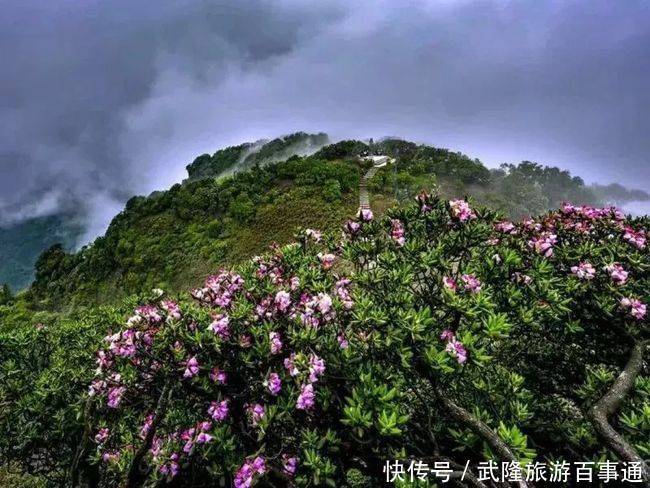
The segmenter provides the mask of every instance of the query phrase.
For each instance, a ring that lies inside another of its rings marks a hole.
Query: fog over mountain
[[[130,196],[164,188],[186,177],[185,167],[195,156],[228,145],[299,131],[326,131],[333,139],[377,137],[389,134],[460,150],[492,166],[527,159],[568,169],[590,182],[616,182],[644,190],[650,189],[650,119],[650,4],[643,1],[612,2],[596,1],[516,2],[494,1],[441,2],[250,0],[203,2],[97,0],[49,2],[24,0],[0,2],[0,51],[3,60],[0,93],[0,223],[5,224],[69,209],[86,209],[88,220],[87,239],[99,233]]]

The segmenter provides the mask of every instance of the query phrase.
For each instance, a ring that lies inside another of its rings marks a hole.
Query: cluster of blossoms
[[[596,269],[590,263],[586,262],[580,262],[577,266],[573,266],[570,268],[572,273],[580,279],[585,280],[590,280],[594,278],[596,273]]]
[[[429,194],[423,191],[414,198],[419,206],[421,214],[426,214],[430,212],[432,208],[430,204],[430,200],[431,198]]]
[[[322,238],[322,234],[319,230],[311,229],[307,228],[309,229],[305,229],[305,235],[309,238],[313,240],[315,242],[320,242]]]
[[[496,231],[506,234],[515,234],[517,233],[517,229],[515,225],[511,222],[509,221],[501,221],[494,225]]]
[[[534,237],[528,241],[528,246],[536,251],[537,253],[542,255],[547,258],[553,256],[553,247],[557,242],[557,235],[551,232],[544,232],[539,235]]]
[[[619,285],[623,285],[627,281],[629,274],[623,267],[620,263],[613,263],[604,267],[604,269],[609,273],[610,277],[615,284]]]
[[[318,253],[317,257],[321,263],[322,267],[327,270],[331,268],[336,258],[337,257],[333,254],[329,253]]]
[[[467,201],[460,199],[456,199],[449,201],[450,208],[452,216],[461,222],[465,222],[468,220],[476,218],[476,214],[470,207]]]
[[[482,285],[481,281],[473,274],[463,274],[460,279],[461,279],[464,290],[475,294],[481,291]],[[444,288],[448,289],[454,292],[458,290],[458,283],[453,278],[448,276],[443,276],[442,281]]]
[[[623,309],[629,311],[630,316],[638,320],[643,320],[646,314],[646,305],[637,299],[633,299],[624,297],[620,300],[620,304]]]
[[[266,473],[267,469],[265,460],[262,456],[258,456],[253,459],[249,459],[240,467],[235,476],[234,483],[234,488],[249,488],[251,487],[256,476]]]
[[[627,225],[624,229],[623,239],[640,249],[644,249],[646,244],[646,233],[643,231],[636,231]]]
[[[464,283],[465,290],[473,293],[477,293],[481,290],[482,284],[478,278],[472,274],[462,274],[461,279]]]
[[[313,353],[309,355],[307,361],[303,356],[299,356],[294,353],[284,359],[284,365],[290,376],[294,377],[306,375],[306,383],[302,384],[299,396],[295,407],[301,410],[309,410],[314,406],[315,400],[315,394],[313,384],[318,381],[319,377],[323,375],[326,369],[324,360]]]
[[[400,247],[405,244],[405,232],[404,227],[401,221],[397,219],[391,219],[391,237],[394,242]]]
[[[196,299],[203,303],[212,305],[227,309],[231,304],[235,296],[244,286],[244,281],[242,277],[234,273],[228,271],[222,270],[219,274],[211,276],[206,280],[204,287],[192,291],[192,296]]]
[[[454,357],[455,357],[458,363],[461,364],[465,363],[467,359],[467,352],[464,346],[461,342],[456,339],[454,332],[446,328],[441,334],[440,339],[447,342],[446,348],[444,349]]]

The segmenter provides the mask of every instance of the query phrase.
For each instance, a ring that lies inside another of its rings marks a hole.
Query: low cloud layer
[[[650,189],[650,119],[650,4],[642,1],[468,2],[324,1],[320,2],[243,0],[210,2],[80,1],[46,2],[26,0],[4,3],[0,24],[0,49],[3,61],[0,94],[0,223],[59,210],[86,208],[90,223],[87,238],[100,233],[129,196],[167,187],[185,176],[184,166],[197,155],[230,144],[302,130],[328,132],[333,138],[397,136],[463,151],[492,165],[529,159],[566,168],[590,181],[618,182],[642,189]]]

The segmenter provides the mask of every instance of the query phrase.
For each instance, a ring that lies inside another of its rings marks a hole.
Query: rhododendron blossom
[[[280,393],[281,389],[281,380],[278,374],[273,372],[274,373],[270,373],[268,378],[265,382],[265,384],[272,395],[276,396]]]
[[[366,208],[361,208],[358,214],[358,216],[362,222],[367,222],[371,221],[374,217],[373,213],[370,209]]]
[[[235,475],[234,484],[234,488],[250,488],[256,475],[264,474],[267,470],[264,458],[258,456],[252,460],[247,460],[240,468]]]
[[[306,410],[311,409],[314,405],[315,394],[314,393],[313,386],[312,383],[301,386],[301,391],[297,399],[296,408],[302,410]]]
[[[320,231],[309,228],[305,230],[305,234],[306,236],[311,238],[312,239],[316,242],[320,242],[322,235]]]
[[[465,274],[461,276],[461,280],[464,282],[464,286],[466,290],[472,293],[477,293],[481,290],[482,284],[476,276],[472,274]]]
[[[391,237],[395,243],[399,246],[403,246],[405,243],[405,232],[404,227],[401,221],[397,219],[391,219]]]
[[[313,383],[314,382],[318,381],[318,377],[320,377],[325,371],[325,361],[314,354],[311,354],[309,358],[309,381]]]
[[[272,355],[273,354],[277,354],[281,352],[282,350],[283,343],[282,343],[280,334],[277,332],[273,331],[269,333],[270,347]]]
[[[283,290],[276,292],[275,299],[275,303],[276,307],[279,312],[284,312],[288,309],[291,304],[291,297],[289,293]]]
[[[120,404],[122,400],[123,396],[126,391],[126,387],[122,386],[118,387],[113,387],[108,390],[108,394],[107,405],[110,408],[117,408]]]
[[[256,403],[248,406],[247,410],[253,426],[256,426],[263,418],[265,414],[265,408],[262,404]]]
[[[580,279],[585,280],[590,280],[594,278],[596,271],[594,267],[590,263],[586,262],[582,262],[575,266],[571,266],[571,272],[575,275]]]
[[[333,254],[329,253],[322,254],[324,253],[319,253],[317,256],[320,261],[324,270],[325,268],[326,270],[331,268],[336,258],[337,257]]]
[[[108,438],[110,433],[109,429],[104,427],[104,428],[99,429],[99,430],[95,436],[94,439],[97,444],[103,444]]]
[[[634,318],[638,320],[642,320],[646,314],[646,304],[637,299],[633,299],[625,297],[620,300],[620,304],[623,309],[629,310],[629,314]]]
[[[534,249],[538,253],[542,255],[547,258],[553,256],[553,247],[557,242],[557,237],[555,234],[548,232],[544,232],[538,236],[534,237],[528,241],[528,246]]]
[[[208,409],[208,413],[212,419],[219,422],[224,420],[227,418],[229,411],[229,405],[227,399],[219,402],[213,401],[210,403],[210,407]]]
[[[623,266],[618,263],[614,263],[603,267],[609,274],[613,282],[618,285],[623,285],[627,281],[629,273],[623,268]]]
[[[357,233],[360,229],[360,224],[354,221],[348,221],[344,227],[344,231],[351,235],[353,235]]]
[[[508,234],[512,234],[516,233],[516,227],[512,222],[508,221],[501,221],[495,225],[495,229],[500,232]]]
[[[447,289],[448,289],[452,291],[456,291],[457,289],[457,284],[456,282],[453,278],[446,276],[442,278],[443,284],[443,286]]]
[[[635,231],[632,227],[626,226],[624,232],[623,239],[640,249],[644,249],[646,244],[646,235],[645,231],[641,230],[642,231]]]
[[[210,372],[209,376],[211,381],[215,383],[222,384],[226,384],[227,380],[227,375],[225,371],[221,370],[218,368],[214,367]]]
[[[184,378],[190,378],[198,374],[199,370],[199,364],[197,359],[196,356],[192,356],[186,363],[186,368],[183,375]]]
[[[473,219],[477,216],[472,210],[469,205],[465,200],[459,199],[455,199],[450,201],[449,202],[452,216],[457,219],[461,222],[465,222],[468,220]]]
[[[214,332],[220,339],[225,340],[229,339],[230,335],[229,319],[228,315],[217,315],[213,321],[209,326],[208,329]]]
[[[286,454],[282,456],[283,472],[287,475],[291,477],[295,475],[297,469],[298,463],[298,457],[290,457]]]

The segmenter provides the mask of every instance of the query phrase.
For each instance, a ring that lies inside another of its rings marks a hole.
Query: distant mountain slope
[[[83,232],[83,228],[76,217],[66,214],[59,214],[31,219],[6,227],[0,227],[0,284],[7,283],[13,291],[21,290],[30,284],[34,276],[34,264],[38,256],[47,248],[57,243],[61,243],[64,249],[73,249],[75,244]]]
[[[288,135],[269,141],[265,140],[229,147],[218,151],[213,155],[205,154],[198,157],[191,164],[186,167],[190,181],[194,181],[199,179],[224,175],[251,168],[256,165],[262,165],[285,160],[294,155],[304,156],[312,154],[330,142],[326,133],[310,134],[301,132]]]

